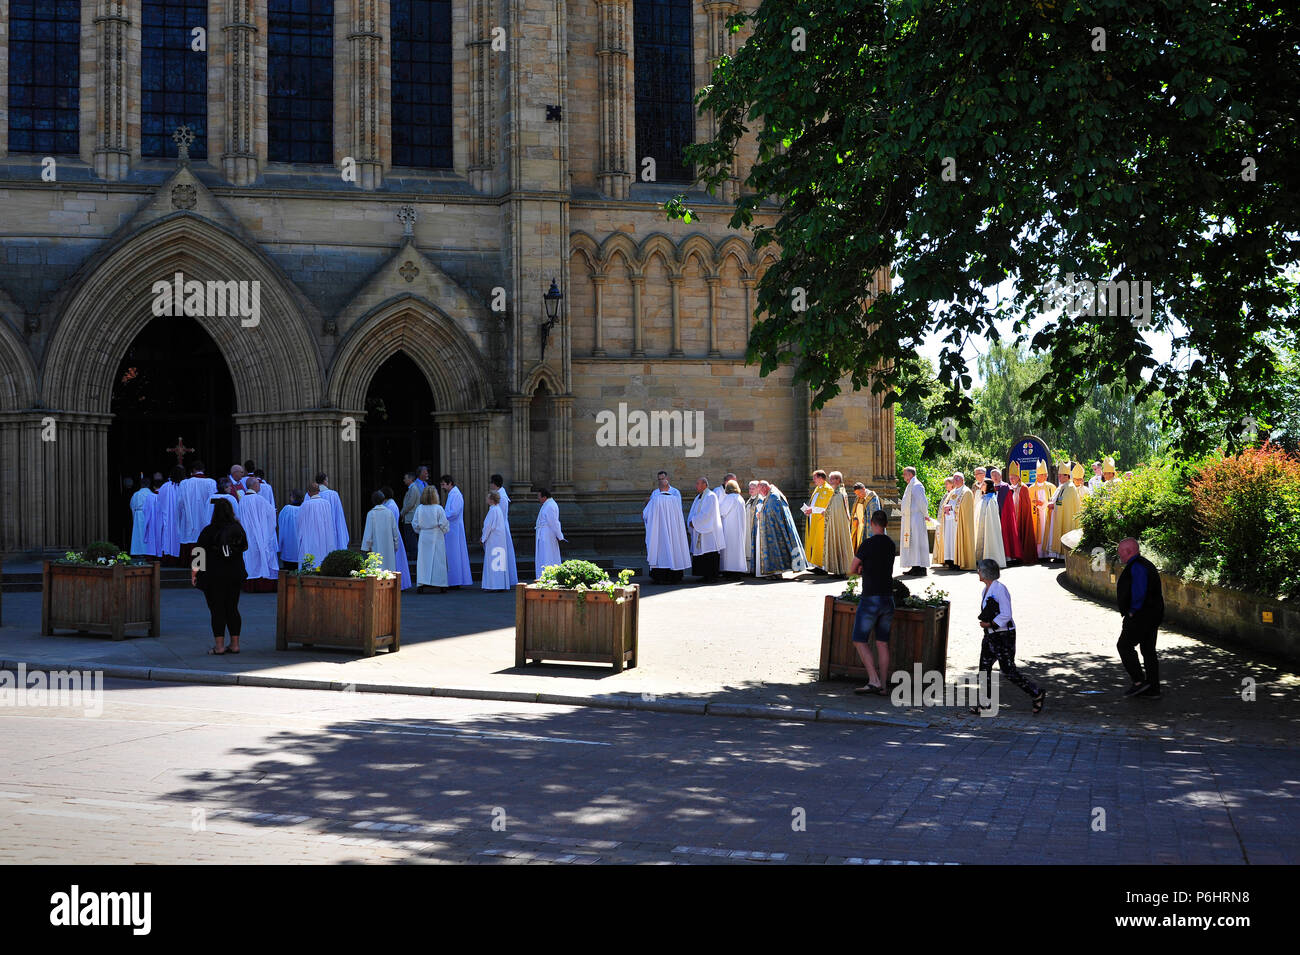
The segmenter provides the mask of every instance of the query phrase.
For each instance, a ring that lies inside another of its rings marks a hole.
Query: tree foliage
[[[1283,347],[1296,347],[1300,244],[1300,126],[1300,30],[1292,7],[1273,0],[1051,0],[1030,4],[990,0],[764,0],[756,12],[733,15],[732,28],[753,31],[734,57],[721,58],[697,105],[715,116],[716,137],[686,151],[712,192],[727,178],[742,136],[755,134],[758,155],[735,205],[731,226],[752,229],[755,245],[779,247],[780,259],[760,280],[748,357],[766,374],[788,362],[819,406],[839,392],[841,379],[916,402],[922,395],[915,351],[930,331],[944,342],[937,366],[944,414],[965,425],[973,413],[970,370],[961,348],[973,336],[998,340],[1000,324],[1048,359],[1033,396],[1044,422],[1058,424],[1099,386],[1122,385],[1140,401],[1155,396],[1184,450],[1242,442],[1241,420],[1276,418],[1278,395],[1267,387]],[[1131,315],[1051,310],[1051,281],[1152,282],[1151,333],[1171,336],[1176,361],[1160,364]],[[894,289],[863,304],[881,269],[892,270]],[[666,205],[670,216],[692,215],[681,195]],[[996,301],[985,294],[1009,279],[1014,292]],[[942,448],[938,431],[926,441]]]

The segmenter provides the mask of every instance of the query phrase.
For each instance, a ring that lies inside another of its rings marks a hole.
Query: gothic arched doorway
[[[530,479],[534,490],[542,488],[554,490],[553,470],[552,466],[554,431],[552,427],[553,409],[552,396],[545,382],[539,382],[530,402],[529,423]]]
[[[365,418],[361,433],[360,462],[361,500],[368,502],[370,493],[385,485],[391,486],[400,506],[403,491],[402,478],[407,470],[417,470],[421,464],[429,466],[431,480],[436,484],[440,473],[439,448],[433,393],[423,372],[405,352],[399,351],[382,363],[373,376],[365,397]]]
[[[182,438],[185,446],[192,449],[182,460],[187,468],[200,459],[211,477],[226,473],[236,460],[234,413],[237,409],[233,380],[219,347],[196,320],[183,317],[154,318],[136,337],[119,364],[112,388],[111,411],[114,416],[108,433],[109,500],[109,540],[123,547],[129,546],[131,518],[128,501],[143,473],[146,480],[158,471],[166,477],[178,458],[167,450]]]

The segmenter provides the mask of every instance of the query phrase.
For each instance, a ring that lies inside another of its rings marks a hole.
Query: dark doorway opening
[[[129,546],[131,521],[129,501],[143,473],[146,481],[156,472],[168,475],[178,458],[166,449],[176,447],[178,436],[191,451],[182,457],[187,470],[196,459],[204,462],[209,476],[223,475],[236,458],[234,414],[236,410],[234,385],[224,357],[213,340],[195,319],[182,317],[155,318],[137,335],[120,363],[113,385],[111,409],[114,416],[108,435],[109,487],[109,539],[120,546]]]
[[[402,478],[407,470],[417,470],[420,464],[429,465],[431,480],[436,483],[440,472],[437,426],[433,418],[434,406],[432,391],[422,371],[408,355],[399,351],[381,365],[374,375],[366,395],[366,415],[361,434],[360,474],[362,483],[359,499],[368,502],[370,493],[385,485],[391,486],[400,505],[404,491]]]

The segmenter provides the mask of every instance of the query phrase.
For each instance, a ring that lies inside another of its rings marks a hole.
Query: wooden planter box
[[[400,650],[400,579],[318,577],[313,575],[282,574],[278,579],[277,606],[276,650],[287,650],[290,643],[333,646],[360,649],[366,657],[373,656],[378,648],[387,648],[390,653]]]
[[[890,643],[890,665],[893,672],[901,670],[911,673],[914,665],[919,663],[924,671],[936,670],[945,674],[950,615],[950,603],[936,608],[896,608],[893,616]],[[857,604],[828,595],[825,599],[819,679],[826,680],[836,677],[848,677],[865,680],[868,676],[852,640]],[[881,675],[888,687],[888,675]]]
[[[639,634],[639,584],[614,590],[625,598],[619,603],[605,593],[542,589],[521,583],[516,586],[516,667],[549,660],[612,664],[616,672],[636,666]]]
[[[144,565],[82,566],[45,561],[43,565],[42,610],[41,634],[52,635],[58,629],[111,635],[114,640],[123,640],[128,629],[148,628],[148,636],[157,637],[160,631],[160,565],[152,562]]]

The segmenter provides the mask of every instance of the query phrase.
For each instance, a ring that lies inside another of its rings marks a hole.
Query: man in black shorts
[[[886,533],[887,514],[882,510],[877,510],[871,516],[872,534],[864,538],[857,550],[849,571],[851,575],[861,574],[862,591],[855,617],[853,639],[855,647],[867,670],[869,682],[854,692],[860,694],[885,694],[885,682],[889,676],[889,643],[895,606],[893,595],[893,571],[896,549],[894,542]],[[871,634],[874,629],[875,647],[880,660],[878,669],[871,650]]]

